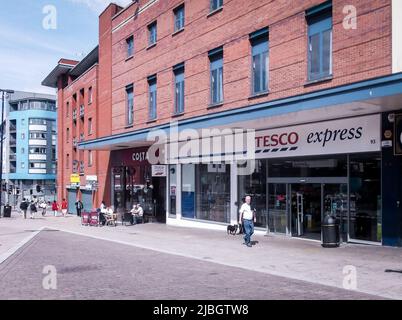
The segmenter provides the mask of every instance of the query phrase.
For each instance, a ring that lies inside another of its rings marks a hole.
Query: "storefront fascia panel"
[[[218,128],[241,122],[252,121],[260,119],[266,119],[277,116],[285,116],[291,113],[299,113],[306,111],[311,114],[311,111],[327,107],[339,108],[338,113],[340,119],[343,113],[343,108],[358,102],[366,103],[366,105],[373,105],[373,110],[362,111],[362,113],[377,113],[391,109],[397,109],[393,101],[389,107],[381,105],[381,99],[387,99],[391,97],[395,100],[402,101],[402,73],[392,75],[352,84],[287,98],[221,112],[189,119],[178,122],[178,131],[180,132],[185,129],[198,129],[215,127]],[[153,141],[148,141],[147,137],[149,133],[155,130],[162,130],[167,133],[170,131],[170,124],[166,124],[132,132],[87,141],[79,144],[79,149],[84,150],[109,150],[122,149],[126,144],[128,148],[137,147],[147,145],[151,145]]]

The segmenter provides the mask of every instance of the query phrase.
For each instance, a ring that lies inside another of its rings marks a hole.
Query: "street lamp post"
[[[1,187],[0,196],[0,216],[1,218],[2,202],[2,194],[3,190],[2,188],[3,184],[2,182],[3,176],[2,178],[3,170],[3,146],[4,136],[3,138],[4,130],[4,112],[5,100],[6,94],[12,94],[15,92],[12,90],[0,89],[0,93],[2,94],[2,98],[1,119],[1,125],[0,140],[1,138],[0,147],[0,183]]]

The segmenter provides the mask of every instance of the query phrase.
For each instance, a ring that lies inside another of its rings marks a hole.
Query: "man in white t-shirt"
[[[251,236],[253,235],[254,231],[254,224],[256,221],[255,210],[252,210],[250,205],[251,201],[251,197],[246,195],[245,202],[241,207],[239,211],[240,215],[240,220],[242,224],[242,226],[244,230],[244,244],[248,246],[246,247],[251,247]]]

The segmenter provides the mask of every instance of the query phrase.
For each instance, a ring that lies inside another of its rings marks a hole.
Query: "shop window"
[[[380,242],[382,238],[382,234],[381,185],[381,158],[380,154],[371,154],[367,155],[350,155],[350,203],[349,228],[350,238],[354,239],[367,241]]]
[[[230,165],[222,164],[202,164],[198,165],[188,164],[182,166],[182,216],[185,218],[194,218],[202,220],[212,221],[226,223],[230,223],[231,218],[230,209]]]
[[[201,164],[196,166],[196,198],[197,208],[196,213],[197,219],[220,222],[230,223],[231,218],[230,207],[230,165],[222,164]]]
[[[182,218],[195,218],[195,165],[191,164],[183,164],[182,167]]]
[[[244,201],[246,196],[251,196],[251,207],[256,209],[256,215],[257,221],[255,224],[256,227],[267,227],[267,223],[266,216],[267,218],[266,201],[267,191],[266,186],[267,160],[255,160],[255,168],[254,172],[250,175],[238,175],[238,197],[239,201],[238,204],[239,210]]]

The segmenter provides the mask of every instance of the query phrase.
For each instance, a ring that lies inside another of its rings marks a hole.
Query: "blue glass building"
[[[5,103],[5,126],[3,152],[3,200],[15,206],[24,198],[30,199],[35,196],[50,201],[55,198],[56,160],[57,127],[56,96],[16,91],[15,93],[7,97]]]

